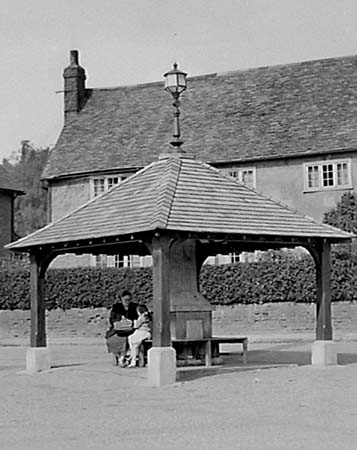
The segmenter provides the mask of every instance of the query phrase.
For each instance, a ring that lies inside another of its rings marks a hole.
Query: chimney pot
[[[71,50],[70,53],[70,65],[79,65],[79,54],[78,50]]]

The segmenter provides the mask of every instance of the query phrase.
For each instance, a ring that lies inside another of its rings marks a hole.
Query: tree
[[[342,196],[340,200],[337,204],[335,208],[331,210],[324,214],[323,222],[341,229],[345,231],[357,234],[357,202],[356,195],[352,192],[345,192]]]
[[[323,222],[351,233],[357,235],[357,200],[356,195],[352,192],[345,192],[342,196],[336,207],[324,214]],[[352,261],[357,262],[357,244],[356,239],[352,239],[352,244],[339,244],[334,246],[334,255],[337,260],[344,260],[348,259],[352,264]]]
[[[2,163],[12,178],[15,184],[25,191],[25,195],[18,196],[15,202],[15,231],[18,236],[24,236],[44,226],[47,220],[47,192],[42,188],[41,175],[48,158],[49,148],[41,149],[35,149],[29,141],[22,141],[20,150],[16,155],[12,155],[10,160],[4,159]]]

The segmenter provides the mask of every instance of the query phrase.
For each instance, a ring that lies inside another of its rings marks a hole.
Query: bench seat
[[[205,366],[212,366],[212,356],[216,354],[219,355],[219,344],[242,344],[242,360],[243,364],[247,364],[248,339],[247,337],[233,336],[213,336],[213,337],[194,339],[184,338],[186,339],[172,339],[172,343],[173,349],[183,345],[192,345],[196,344],[199,345],[201,344],[205,346]],[[152,340],[145,340],[142,345],[139,354],[139,366],[143,367],[145,363],[146,356],[148,349],[152,347]]]

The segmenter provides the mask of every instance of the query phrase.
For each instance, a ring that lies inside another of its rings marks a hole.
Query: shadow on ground
[[[225,353],[221,354],[224,364],[210,367],[201,366],[181,368],[177,370],[177,381],[188,381],[203,377],[212,376],[227,373],[236,373],[246,371],[254,371],[271,368],[291,366],[303,366],[311,364],[311,351],[291,351],[291,346],[282,344],[283,345],[274,345],[273,349],[253,350],[248,352],[248,364],[243,364],[240,355],[236,353]],[[338,365],[357,364],[357,353],[338,353]]]
[[[88,364],[84,362],[82,363],[77,363],[63,364],[59,364],[51,365],[51,369],[55,369],[71,367],[74,367],[86,365]]]

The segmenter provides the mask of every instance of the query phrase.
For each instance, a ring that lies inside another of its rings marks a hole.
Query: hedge
[[[244,304],[278,302],[315,302],[315,271],[312,258],[308,256],[298,258],[280,254],[278,258],[274,257],[255,263],[240,263],[216,266],[204,266],[200,275],[200,291],[213,304]],[[119,269],[113,268],[98,269],[90,268],[74,268],[72,269],[49,269],[47,276],[46,305],[48,309],[63,308],[109,307],[116,295],[126,289],[131,290],[136,300],[143,303],[152,304],[152,268]],[[332,253],[332,301],[347,301],[352,302],[357,300],[357,254],[343,248]],[[29,270],[23,267],[2,267],[0,274],[0,309],[29,309]]]

